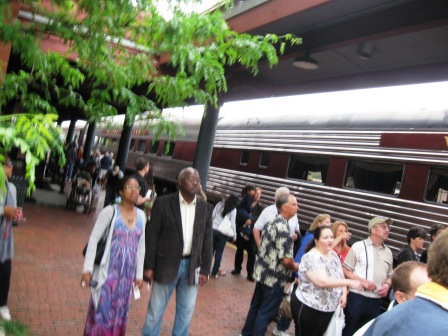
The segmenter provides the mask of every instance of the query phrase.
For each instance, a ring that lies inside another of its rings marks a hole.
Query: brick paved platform
[[[12,281],[8,305],[13,319],[18,320],[28,325],[33,335],[39,336],[82,335],[90,294],[88,290],[82,290],[79,285],[83,262],[82,249],[87,241],[97,215],[98,211],[89,215],[81,214],[61,208],[25,203],[23,209],[27,222],[14,228],[15,250],[15,257],[13,261]],[[247,281],[245,271],[239,277],[229,274],[233,267],[234,253],[233,246],[228,245],[224,253],[222,265],[229,275],[216,279],[211,279],[205,286],[200,288],[194,316],[191,322],[190,335],[239,335],[243,326],[255,284]],[[145,316],[150,292],[144,288],[141,300],[132,301],[128,321],[127,335],[140,335]],[[170,335],[175,312],[174,294],[164,315],[161,335]],[[275,324],[271,323],[267,335],[271,335]],[[289,329],[289,334],[293,336],[293,326]]]

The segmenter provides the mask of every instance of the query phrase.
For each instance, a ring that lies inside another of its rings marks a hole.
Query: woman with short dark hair
[[[363,288],[362,282],[358,280],[345,279],[341,263],[338,256],[333,250],[333,234],[330,226],[317,226],[314,231],[314,238],[308,245],[305,254],[301,260],[298,271],[298,287],[295,293],[291,293],[291,309],[295,325],[295,336],[320,336],[324,334],[338,305],[344,308],[347,300],[348,286],[359,289]]]
[[[423,250],[424,243],[425,237],[426,239],[427,234],[424,230],[418,227],[413,227],[408,231],[407,236],[407,244],[403,246],[403,248],[399,251],[397,259],[398,259],[398,265],[399,265],[406,261],[420,261],[420,257],[418,251]]]

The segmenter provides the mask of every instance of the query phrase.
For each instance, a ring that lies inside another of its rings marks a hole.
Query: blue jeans
[[[269,324],[276,315],[283,297],[283,286],[275,285],[277,286],[271,287],[267,286],[257,281],[248,314],[246,318],[246,321],[242,331],[242,336],[257,335],[264,335]]]
[[[219,269],[221,262],[224,249],[227,241],[227,237],[223,234],[221,233],[217,230],[213,230],[213,245],[214,259],[214,264],[211,272],[212,276],[215,276],[219,270]]]
[[[380,315],[381,310],[381,298],[369,298],[353,292],[349,292],[347,300],[347,304],[344,310],[346,322],[346,326],[343,330],[343,336],[351,336],[360,328],[366,323]]]
[[[198,287],[188,285],[188,276],[190,259],[182,258],[177,275],[174,281],[168,284],[162,284],[154,281],[153,284],[145,322],[143,327],[142,336],[159,336],[164,312],[172,293],[176,288],[176,311],[174,324],[172,334],[174,336],[187,336],[189,331],[190,322],[194,311],[198,289]]]
[[[74,164],[68,164],[68,170],[67,174],[66,179],[70,179],[70,181],[73,177],[73,174]]]

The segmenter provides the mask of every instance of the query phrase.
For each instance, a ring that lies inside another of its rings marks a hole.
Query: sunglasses
[[[3,164],[7,167],[12,167],[13,165],[12,161],[10,160],[7,161]]]

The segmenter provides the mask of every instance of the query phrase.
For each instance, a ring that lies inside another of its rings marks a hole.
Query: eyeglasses
[[[125,188],[128,190],[133,190],[140,191],[141,189],[141,187],[139,186],[126,185]]]
[[[13,165],[12,161],[10,160],[6,161],[3,165],[5,165],[7,167],[12,167]]]

